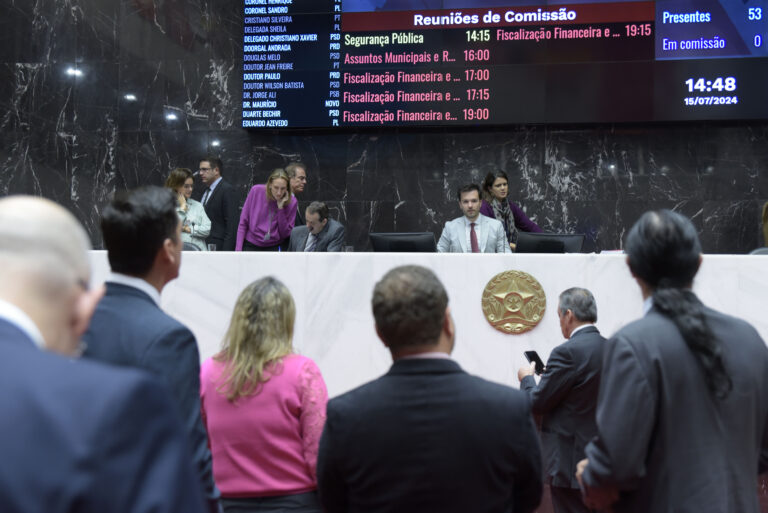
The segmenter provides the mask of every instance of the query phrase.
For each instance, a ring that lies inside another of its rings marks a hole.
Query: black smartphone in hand
[[[540,375],[544,372],[544,364],[536,351],[525,351],[524,354],[526,358],[529,363],[535,362],[535,374]]]

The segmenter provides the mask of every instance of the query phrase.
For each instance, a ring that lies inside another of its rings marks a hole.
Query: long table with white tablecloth
[[[522,351],[535,349],[545,361],[551,350],[563,341],[557,317],[557,297],[564,289],[575,286],[588,288],[595,296],[598,308],[598,328],[606,337],[642,314],[642,298],[622,255],[468,254],[336,253],[276,253],[184,252],[180,277],[168,284],[162,294],[162,308],[189,327],[197,337],[201,358],[205,359],[217,351],[228,324],[233,306],[239,293],[249,282],[270,274],[284,282],[292,292],[297,310],[294,344],[297,351],[315,360],[321,369],[332,397],[386,373],[391,363],[389,353],[376,336],[370,303],[373,286],[387,270],[399,265],[416,264],[431,268],[446,286],[457,333],[453,356],[466,371],[494,381],[517,387],[516,370],[526,362]],[[706,255],[693,289],[712,308],[749,320],[768,341],[768,256]],[[531,274],[541,285],[546,295],[546,311],[537,328],[520,335],[505,334],[493,328],[485,318],[481,305],[482,290],[493,276],[506,270],[519,270]],[[110,272],[105,251],[92,251],[93,283],[103,282]]]

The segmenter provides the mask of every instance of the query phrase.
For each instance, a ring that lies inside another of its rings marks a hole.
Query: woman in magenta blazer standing
[[[541,228],[534,222],[528,218],[521,208],[509,198],[509,179],[504,171],[497,171],[493,173],[488,173],[482,184],[482,188],[485,198],[481,203],[480,214],[499,220],[503,226],[512,250],[514,251],[518,230],[526,232],[542,232]]]
[[[243,206],[239,223],[236,242],[236,251],[278,251],[281,244],[288,239],[295,223],[297,207],[297,200],[291,192],[289,177],[283,169],[278,168],[271,173],[265,185],[259,184],[252,187]]]
[[[212,452],[214,479],[221,493],[225,513],[263,513],[272,512],[321,513],[316,494],[316,470],[318,447],[325,421],[327,397],[326,385],[317,366],[311,359],[294,353],[292,343],[295,314],[294,301],[285,285],[273,277],[266,277],[251,283],[239,296],[220,352],[201,365],[201,406]]]

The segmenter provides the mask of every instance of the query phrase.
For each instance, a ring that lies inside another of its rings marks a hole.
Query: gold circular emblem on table
[[[487,320],[497,330],[510,334],[520,334],[531,330],[542,320],[546,307],[546,296],[539,282],[531,275],[521,271],[514,270],[499,273],[490,280],[483,291],[482,300],[482,309]]]

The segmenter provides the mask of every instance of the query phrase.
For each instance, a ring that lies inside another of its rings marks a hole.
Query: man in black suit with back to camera
[[[122,191],[103,209],[101,227],[111,269],[106,285],[106,294],[99,303],[84,340],[88,345],[84,357],[115,365],[144,369],[156,375],[166,383],[173,396],[187,434],[194,464],[206,493],[211,511],[218,511],[218,491],[213,482],[211,457],[206,432],[202,423],[199,394],[199,354],[195,337],[189,329],[160,309],[160,294],[165,285],[178,276],[182,256],[181,224],[176,213],[176,196],[168,189],[151,186],[129,191]]]
[[[717,312],[703,305],[690,288],[702,261],[701,248],[696,230],[688,218],[667,209],[645,213],[630,230],[625,245],[629,268],[645,300],[643,317],[619,330],[606,344],[596,418],[598,435],[585,447],[586,458],[577,464],[578,476],[584,488],[585,502],[595,509],[624,513],[672,512],[681,513],[759,513],[757,474],[768,470],[768,349],[756,330],[745,321]]]
[[[391,270],[375,285],[372,302],[376,332],[391,353],[394,363],[386,375],[330,401],[327,407],[327,418],[319,449],[317,471],[319,496],[326,513],[529,513],[540,503],[542,489],[541,454],[527,399],[520,391],[467,374],[450,357],[454,344],[455,331],[445,289],[433,272],[421,266],[403,266]]]
[[[545,474],[548,478],[555,513],[585,513],[591,511],[583,503],[578,483],[575,477],[576,465],[584,456],[584,447],[597,433],[595,414],[600,383],[600,375],[605,338],[601,336],[594,324],[597,320],[597,308],[592,292],[582,288],[570,288],[560,294],[558,308],[558,315],[562,334],[568,340],[554,349],[550,355],[540,382],[537,386],[534,377],[534,364],[519,369],[518,374],[522,389],[530,394],[532,411],[543,416],[541,434],[546,467]]]
[[[28,197],[11,197],[0,200],[0,390],[0,454],[0,511],[8,513],[203,513],[204,507],[199,482],[190,461],[187,443],[169,396],[162,384],[144,372],[130,369],[118,369],[95,362],[79,360],[75,356],[81,349],[80,338],[104,289],[90,287],[89,242],[87,234],[71,214],[50,201]]]
[[[236,191],[234,187],[222,177],[223,167],[222,160],[210,156],[200,161],[198,172],[202,183],[206,186],[198,200],[203,204],[206,214],[211,222],[211,231],[205,243],[209,244],[215,244],[218,251],[234,251],[239,217]]]
[[[291,233],[288,247],[288,251],[297,252],[337,252],[343,249],[345,229],[342,224],[329,217],[328,207],[323,202],[313,202],[306,208],[306,226],[296,226]]]

